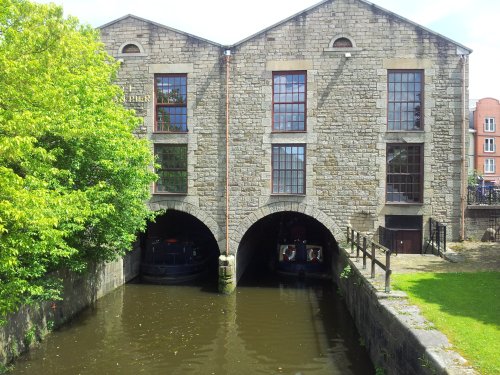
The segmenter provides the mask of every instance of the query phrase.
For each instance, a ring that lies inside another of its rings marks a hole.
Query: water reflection
[[[93,310],[87,310],[74,322],[53,334],[28,356],[17,363],[13,374],[208,374],[373,374],[373,369],[364,350],[359,344],[358,336],[348,314],[330,285],[325,283],[305,284],[292,282],[260,281],[259,286],[249,284],[242,286],[231,296],[223,296],[196,286],[170,286],[130,284],[101,299]]]

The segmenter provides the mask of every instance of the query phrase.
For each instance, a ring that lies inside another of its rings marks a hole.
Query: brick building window
[[[495,132],[495,119],[493,118],[485,118],[484,129],[485,132]]]
[[[155,184],[155,193],[173,193],[182,194],[187,193],[187,145],[183,144],[155,144],[154,149],[156,160],[159,166],[156,170],[158,177],[158,179]]]
[[[163,74],[159,75],[155,75],[155,110],[156,114],[155,123],[155,130],[158,132],[187,132],[187,75],[183,74]]]
[[[279,132],[300,131],[305,131],[306,127],[306,121],[305,117],[306,111],[306,71],[297,71],[295,72],[273,72],[273,131]]]
[[[422,203],[423,179],[423,144],[388,144],[386,153],[387,167],[386,201],[394,203]]]
[[[494,138],[485,138],[484,143],[484,152],[495,152],[495,147]]]
[[[484,169],[484,173],[495,173],[495,159],[491,158],[487,159],[485,159]]]
[[[305,159],[305,145],[289,144],[276,144],[272,146],[272,193],[279,194],[305,194],[305,170],[306,166]]]
[[[404,71],[388,71],[388,130],[396,131],[423,130],[422,111],[423,105],[423,71],[419,70],[406,70]]]

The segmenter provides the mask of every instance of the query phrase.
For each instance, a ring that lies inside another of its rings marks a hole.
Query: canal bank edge
[[[56,276],[63,280],[62,301],[50,301],[24,306],[17,312],[8,316],[6,324],[0,327],[0,373],[17,357],[28,350],[52,330],[67,322],[84,309],[94,304],[96,300],[109,293],[139,275],[140,253],[137,248],[128,253],[123,259],[91,266],[86,272],[79,274],[65,270],[58,271]]]
[[[339,252],[334,254],[332,263],[333,275],[350,313],[357,327],[362,341],[366,347],[375,368],[384,370],[384,374],[448,374],[452,375],[465,374],[477,374],[477,372],[467,365],[467,361],[457,353],[452,350],[452,346],[444,334],[433,328],[433,325],[422,316],[418,307],[409,304],[406,294],[399,291],[387,293],[383,292],[383,281],[377,278],[370,279],[369,268],[363,271],[361,260],[357,261],[343,248],[339,246]],[[383,273],[379,270],[379,275],[383,278]]]

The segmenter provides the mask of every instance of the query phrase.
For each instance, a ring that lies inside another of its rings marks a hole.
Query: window
[[[155,95],[156,117],[156,132],[187,132],[187,75],[172,74],[174,75],[155,75]]]
[[[159,165],[156,172],[159,177],[155,185],[155,193],[187,193],[187,145],[167,144],[156,144],[154,147],[156,161]]]
[[[341,38],[337,38],[333,43],[332,47],[335,48],[349,48],[353,47],[352,41],[345,37],[339,37]]]
[[[418,70],[414,71],[409,70],[407,71],[388,71],[388,129],[396,131],[423,130],[422,116],[423,90],[423,72]]]
[[[485,159],[484,169],[484,173],[495,173],[495,159],[491,158],[487,159]]]
[[[387,164],[387,174],[386,197],[386,202],[418,203],[422,203],[423,171],[423,144],[388,144],[386,156]]]
[[[494,138],[485,138],[484,147],[484,152],[495,152],[495,149]]]
[[[273,131],[279,132],[296,131],[305,131],[306,97],[306,72],[275,72],[273,75]]]
[[[495,118],[485,118],[484,129],[485,132],[495,132]]]
[[[125,54],[136,54],[141,52],[139,46],[135,45],[137,44],[126,44],[122,49],[122,53]]]
[[[281,194],[305,194],[305,145],[289,145],[281,144],[272,146],[272,193]]]

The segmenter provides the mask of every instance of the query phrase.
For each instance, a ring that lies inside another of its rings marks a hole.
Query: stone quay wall
[[[383,290],[383,281],[379,280],[374,282],[369,277],[369,263],[366,270],[361,269],[362,261],[356,262],[345,249],[340,248],[338,253],[334,254],[332,265],[335,282],[338,286],[340,293],[344,296],[346,305],[355,323],[359,333],[376,368],[383,369],[385,374],[390,375],[408,374],[421,375],[434,375],[455,374],[472,375],[477,373],[471,368],[466,365],[466,360],[451,349],[452,347],[445,335],[433,328],[432,324],[421,315],[418,307],[409,304],[405,293],[394,291],[386,294]],[[382,270],[378,268],[377,273],[382,274]]]
[[[137,260],[140,255],[140,250],[136,248],[123,258],[116,261],[92,266],[84,274],[77,274],[67,271],[60,271],[57,276],[63,280],[63,286],[62,301],[49,301],[22,307],[18,312],[10,315],[5,325],[0,327],[0,367],[9,363],[21,354],[27,351],[34,344],[39,341],[53,329],[58,327],[70,320],[84,309],[95,303],[98,299],[114,290],[139,275],[137,264]]]

